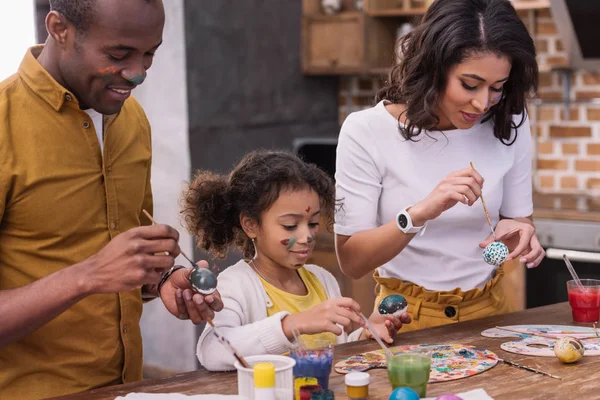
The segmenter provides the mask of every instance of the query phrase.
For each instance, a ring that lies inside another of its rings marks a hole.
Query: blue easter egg
[[[486,246],[483,252],[483,257],[486,263],[491,264],[489,265],[499,266],[504,263],[509,253],[507,246],[503,243],[498,241],[494,241]]]
[[[388,399],[389,400],[420,400],[420,398],[417,393],[413,390],[407,387],[400,387],[393,390]]]
[[[191,285],[194,290],[204,295],[208,295],[212,293],[216,290],[217,284],[217,279],[213,272],[206,268],[195,267],[189,277],[189,280]]]
[[[380,314],[392,314],[398,316],[402,315],[402,313],[406,312],[408,305],[406,300],[403,296],[394,294],[385,297],[379,305],[378,310]]]

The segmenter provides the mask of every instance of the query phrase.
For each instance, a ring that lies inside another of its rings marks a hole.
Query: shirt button
[[[72,101],[72,96],[70,94],[66,94],[65,97],[66,100],[68,101]]]
[[[111,224],[112,228],[113,229],[117,229],[118,226],[116,222],[114,222]]]
[[[450,306],[449,306],[447,307],[446,307],[444,312],[447,317],[452,318],[456,315],[456,310],[454,307]]]
[[[127,333],[127,326],[125,325],[123,325],[122,329],[123,333]]]
[[[82,125],[84,127],[82,128],[88,129],[90,127],[90,123],[88,121],[84,121]]]

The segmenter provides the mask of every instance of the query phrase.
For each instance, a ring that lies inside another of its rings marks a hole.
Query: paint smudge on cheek
[[[318,233],[318,230],[307,237],[307,243],[309,244],[316,240],[317,237],[319,232]]]
[[[103,81],[108,82],[112,80],[115,75],[118,75],[118,71],[114,66],[110,66],[108,67],[99,69],[97,72],[100,76]]]
[[[502,94],[500,94],[492,98],[490,103],[490,107],[495,105],[501,100],[502,96]]]
[[[296,238],[292,236],[292,237],[281,240],[280,243],[284,245],[289,250],[295,244],[296,240]]]

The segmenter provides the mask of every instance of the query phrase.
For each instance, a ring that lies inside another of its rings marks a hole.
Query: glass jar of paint
[[[353,372],[345,375],[345,382],[347,389],[347,395],[350,400],[364,400],[368,399],[368,395],[369,393],[368,389],[370,381],[370,375],[365,372]]]
[[[335,400],[334,392],[328,389],[322,389],[324,390],[319,390],[312,392],[311,396],[311,400]]]

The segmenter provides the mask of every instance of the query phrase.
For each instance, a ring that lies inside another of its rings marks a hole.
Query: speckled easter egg
[[[420,398],[416,392],[412,389],[407,387],[400,387],[393,390],[388,399],[389,400],[420,400]]]
[[[554,346],[554,352],[557,357],[561,362],[566,363],[573,363],[579,360],[583,357],[585,349],[581,341],[575,338],[571,337],[565,337],[557,340]]]
[[[406,300],[403,296],[394,294],[386,297],[382,300],[378,308],[379,314],[392,314],[396,316],[399,316],[406,312],[408,305]]]
[[[216,289],[217,285],[217,279],[213,272],[206,268],[195,268],[190,275],[189,278],[190,283],[193,289],[201,294],[206,295],[213,293]]]
[[[491,264],[489,265],[499,266],[504,263],[509,253],[507,246],[503,243],[498,241],[494,241],[486,246],[483,252],[483,257],[486,263]]]
[[[462,398],[458,396],[451,394],[444,394],[437,397],[436,400],[462,400]]]

